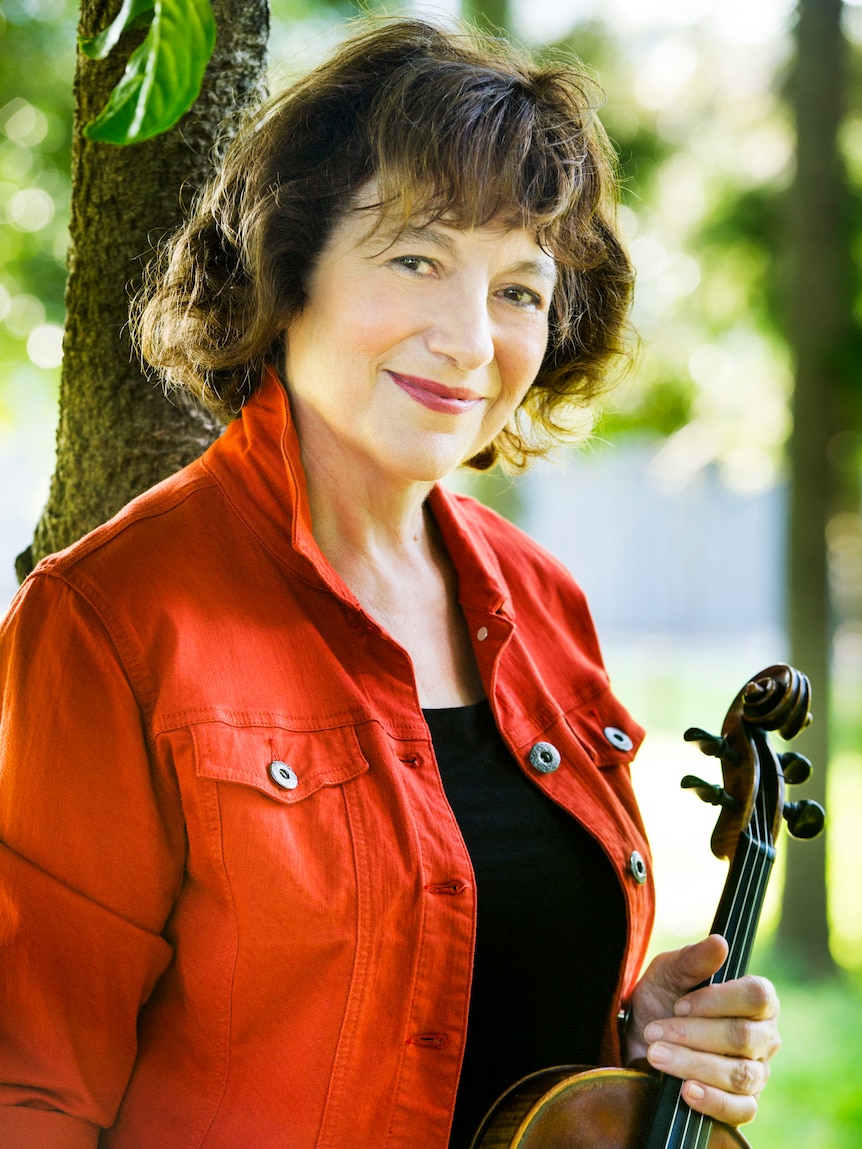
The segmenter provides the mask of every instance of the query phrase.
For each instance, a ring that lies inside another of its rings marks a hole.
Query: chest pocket
[[[255,953],[287,953],[294,944],[302,951],[310,936],[336,947],[348,945],[356,919],[355,860],[356,830],[347,791],[370,771],[352,726],[312,731],[297,731],[274,725],[239,726],[220,721],[201,723],[192,728],[200,819],[189,825],[189,870],[201,885],[215,890],[219,899],[233,905],[241,935]]]
[[[193,728],[197,774],[200,778],[252,787],[276,803],[293,807],[326,787],[338,786],[366,772],[368,766],[352,726],[312,731],[296,731],[274,726],[234,726],[223,723],[208,723]]]

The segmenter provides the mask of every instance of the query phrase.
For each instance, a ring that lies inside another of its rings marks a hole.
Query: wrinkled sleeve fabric
[[[172,949],[160,934],[182,879],[183,833],[175,782],[158,768],[149,750],[139,704],[115,640],[91,603],[60,576],[36,573],[22,588],[0,630],[0,1082],[0,1145],[72,1149],[97,1144],[99,1130],[113,1122],[135,1060],[137,1014],[170,960]]]

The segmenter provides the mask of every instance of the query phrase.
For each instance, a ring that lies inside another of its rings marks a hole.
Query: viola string
[[[673,1131],[677,1124],[677,1116],[683,1120],[678,1143],[679,1149],[706,1149],[711,1131],[711,1120],[689,1108],[680,1095],[676,1101],[674,1117],[666,1144],[666,1149],[670,1149],[672,1143]],[[738,911],[738,904],[741,896],[743,911],[746,907],[757,856],[749,837],[745,835],[745,842],[742,868],[739,879],[735,885],[727,924],[725,929],[730,948],[727,962],[724,966],[725,973],[721,980],[728,980],[727,971],[734,950],[739,950],[738,941],[739,929],[732,924]],[[721,970],[709,978],[708,984],[714,984]]]
[[[751,900],[741,948],[731,976],[735,978],[746,971],[748,962],[761,912],[766,887],[771,871],[774,856],[769,831],[765,797],[761,788],[756,806],[754,825],[754,840],[753,847],[757,864],[755,870],[756,884],[755,897]]]
[[[744,842],[741,870],[733,890],[725,932],[729,945],[728,959],[720,970],[707,983],[713,985],[721,973],[721,981],[731,980],[745,972],[750,954],[774,857],[765,792],[762,785],[758,791],[752,818],[743,836]],[[707,1149],[712,1127],[711,1119],[690,1109],[679,1094],[676,1099],[673,1114],[664,1149]],[[674,1142],[674,1130],[679,1130],[679,1138]]]

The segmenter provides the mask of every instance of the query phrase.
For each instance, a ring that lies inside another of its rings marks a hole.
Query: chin
[[[414,440],[412,444],[405,442],[399,452],[397,461],[392,460],[398,470],[405,479],[425,483],[434,483],[444,479],[458,469],[466,459],[471,458],[481,447],[472,447],[465,449],[463,443],[459,444],[448,441],[424,440],[418,443]]]
[[[429,461],[424,464],[422,460],[414,459],[410,464],[406,464],[401,470],[403,477],[409,481],[420,483],[433,484],[443,480],[461,466],[460,461],[450,461],[445,464],[436,464]]]

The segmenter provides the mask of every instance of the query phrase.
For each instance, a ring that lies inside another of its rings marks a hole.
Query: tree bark
[[[19,578],[23,578],[41,557],[66,546],[108,518],[134,496],[197,457],[221,431],[214,419],[189,404],[170,402],[156,384],[144,376],[131,348],[128,330],[129,299],[138,286],[153,243],[180,223],[182,198],[192,194],[211,172],[213,150],[223,118],[241,107],[261,88],[269,26],[268,0],[212,0],[218,37],[198,101],[173,130],[144,143],[123,147],[87,141],[81,130],[103,107],[141,33],[128,35],[106,61],[92,61],[79,52],[76,72],[69,266],[56,464],[48,500],[31,545],[15,562]],[[90,37],[107,25],[119,6],[116,0],[82,0],[80,34]]]
[[[851,285],[849,277],[846,190],[837,137],[843,113],[845,64],[841,20],[841,0],[799,0],[795,68],[790,91],[797,132],[797,171],[790,195],[787,241],[789,261],[788,338],[796,364],[792,434],[789,453],[791,488],[788,542],[789,629],[792,661],[811,678],[816,720],[798,741],[798,749],[812,760],[816,771],[803,795],[825,803],[829,742],[831,635],[832,629],[826,542],[827,523],[841,502],[840,479],[830,460],[830,444],[841,429],[841,350],[851,328]],[[835,969],[829,946],[826,882],[826,834],[810,842],[790,842],[779,936],[782,952],[790,956],[809,974],[826,974]]]

